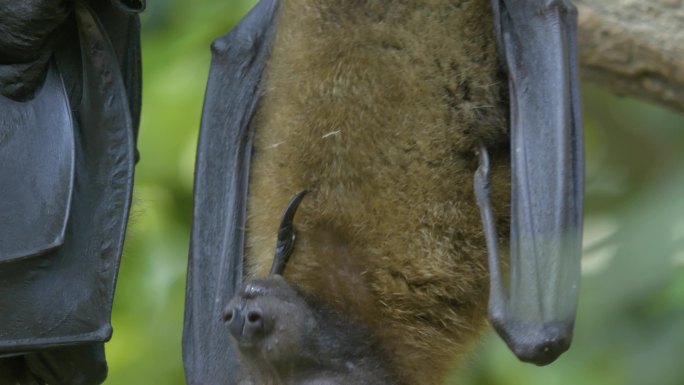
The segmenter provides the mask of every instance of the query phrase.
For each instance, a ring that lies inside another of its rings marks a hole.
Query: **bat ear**
[[[139,13],[145,10],[146,6],[146,0],[112,0],[112,3],[119,8],[127,12],[132,13]]]
[[[307,191],[305,190],[295,195],[290,201],[282,218],[278,233],[277,241],[274,259],[270,274],[273,275],[283,275],[285,267],[294,247],[295,237],[295,230],[293,220],[295,213]]]

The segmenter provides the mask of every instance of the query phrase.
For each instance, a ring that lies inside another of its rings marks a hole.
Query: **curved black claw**
[[[288,260],[294,247],[295,238],[295,228],[293,222],[294,215],[302,200],[307,191],[305,190],[295,195],[290,201],[284,214],[278,231],[278,235],[274,259],[270,274],[282,275]]]

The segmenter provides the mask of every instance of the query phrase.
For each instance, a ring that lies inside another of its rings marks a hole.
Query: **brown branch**
[[[575,0],[579,13],[580,28],[579,33],[580,58],[582,78],[606,86],[617,93],[646,99],[684,112],[684,0]]]

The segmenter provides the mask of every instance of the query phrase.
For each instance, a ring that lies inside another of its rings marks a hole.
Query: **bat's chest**
[[[490,11],[486,1],[437,1],[411,2],[362,1],[340,2],[307,0],[282,2],[277,32],[265,75],[263,91],[254,125],[255,137],[250,184],[248,257],[259,272],[269,265],[280,211],[293,194],[305,188],[313,191],[302,207],[302,216],[313,226],[334,234],[335,250],[350,249],[364,237],[381,240],[373,243],[375,258],[390,254],[396,243],[421,249],[431,247],[411,238],[438,226],[444,240],[453,237],[469,240],[449,223],[474,207],[470,191],[472,173],[476,165],[472,153],[477,142],[506,142],[504,94],[506,90],[498,61]],[[354,274],[362,274],[369,266],[341,263]]]
[[[412,154],[427,164],[444,164],[444,159],[471,152],[477,140],[493,141],[505,136],[503,96],[506,87],[498,62],[490,12],[486,1],[413,1],[305,1],[283,1],[277,34],[265,78],[264,93],[259,109],[255,148],[254,166],[258,168],[262,159],[272,158],[285,168],[304,167],[309,170],[317,169],[341,183],[357,183],[353,178],[373,177],[378,170],[388,165],[410,169],[417,163]]]

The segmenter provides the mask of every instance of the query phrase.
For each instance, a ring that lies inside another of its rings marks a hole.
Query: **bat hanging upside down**
[[[582,214],[582,144],[576,64],[576,9],[566,0],[280,0],[263,0],[232,32],[216,41],[198,152],[195,206],[184,341],[188,384],[439,384],[484,328],[488,309],[490,321],[520,359],[539,364],[549,363],[570,346],[578,288]],[[501,273],[497,244],[510,245],[509,273]],[[294,210],[301,204],[297,214],[297,240],[292,239]],[[273,263],[273,246],[279,233],[278,252]],[[285,207],[287,211],[279,232],[278,222]],[[282,256],[292,252],[286,270]]]

